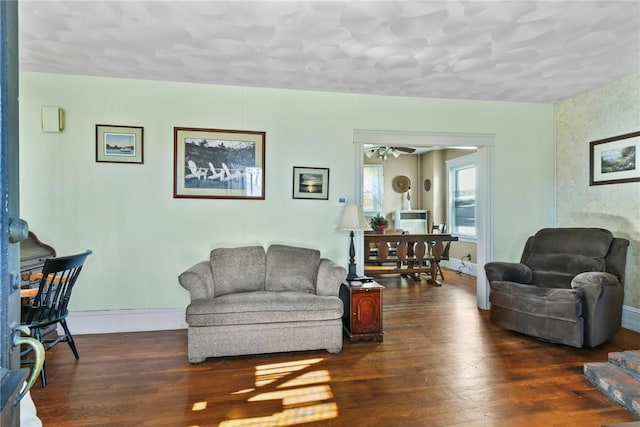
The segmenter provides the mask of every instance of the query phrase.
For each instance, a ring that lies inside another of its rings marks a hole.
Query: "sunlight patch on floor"
[[[207,402],[205,401],[201,402],[197,402],[192,405],[192,411],[200,411],[206,409],[207,405]]]
[[[255,367],[255,389],[246,389],[237,391],[231,394],[247,394],[247,402],[281,401],[283,411],[259,417],[243,418],[223,421],[218,427],[258,426],[262,427],[275,426],[290,426],[337,418],[338,414],[337,403],[329,401],[334,397],[330,386],[331,376],[328,370],[318,369],[314,370],[314,366],[323,361],[323,357],[282,363],[260,365]]]
[[[219,427],[232,427],[257,426],[261,427],[286,426],[298,425],[325,420],[337,418],[338,413],[338,409],[335,402],[329,402],[314,405],[287,409],[279,413],[276,413],[270,416],[232,420],[225,421],[219,424]]]
[[[302,374],[297,377],[290,380],[278,386],[278,388],[283,388],[296,387],[313,384],[325,383],[329,383],[331,378],[329,371],[325,370],[319,370]]]
[[[252,401],[282,400],[282,404],[285,406],[297,405],[332,399],[333,395],[329,386],[327,385],[323,385],[321,386],[306,387],[287,390],[281,390],[272,392],[262,393],[249,399],[250,403]]]
[[[248,388],[250,389],[245,389],[241,390],[231,393],[232,395],[236,395],[249,393],[254,391],[256,389],[254,388]]]
[[[256,367],[256,386],[261,387],[277,381],[295,372],[306,369],[312,365],[322,362],[325,359],[319,358],[313,359],[283,363],[264,365],[260,365]]]

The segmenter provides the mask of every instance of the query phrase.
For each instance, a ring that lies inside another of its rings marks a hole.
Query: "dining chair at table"
[[[82,269],[86,259],[92,252],[91,249],[75,255],[46,259],[42,271],[42,276],[38,284],[37,294],[22,306],[21,317],[21,324],[30,328],[34,337],[40,341],[46,350],[63,341],[68,343],[76,359],[80,358],[75,343],[67,325],[66,319],[68,315],[68,304],[75,284]],[[41,329],[50,325],[55,325],[59,323],[65,333],[54,338],[47,338],[43,336]],[[46,377],[44,364],[41,371],[42,387],[46,386]],[[27,349],[22,355],[29,353]]]
[[[436,277],[437,279],[437,275],[440,274],[441,280],[445,280],[443,272],[440,266],[440,261],[444,260],[447,261],[450,259],[449,255],[451,243],[451,241],[447,241],[445,244],[442,252],[438,258],[431,261],[435,263]]]
[[[446,229],[446,223],[433,223],[432,226],[432,233],[437,234],[444,234],[444,233]]]
[[[449,254],[451,243],[451,241],[447,241],[444,245],[444,247],[441,253],[437,257],[433,253],[429,261],[435,264],[435,271],[436,279],[438,274],[439,274],[443,281],[444,279],[444,275],[442,270],[440,266],[440,261],[443,260],[449,261]],[[446,229],[446,223],[433,223],[431,229],[433,234],[444,234]]]

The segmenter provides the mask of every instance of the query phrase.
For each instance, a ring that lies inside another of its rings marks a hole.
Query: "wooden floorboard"
[[[612,340],[596,349],[579,349],[546,343],[490,325],[487,312],[476,308],[475,278],[446,271],[442,288],[393,276],[378,281],[386,286],[383,297],[385,342],[345,344],[340,354],[317,351],[211,359],[193,366],[186,361],[187,336],[185,330],[76,336],[80,358],[77,362],[64,342],[47,352],[47,388],[36,384],[31,393],[45,426],[249,426],[294,425],[333,426],[579,426],[584,427],[638,421],[636,417],[597,391],[582,373],[583,363],[606,361],[608,352],[640,348],[640,334],[622,329]]]

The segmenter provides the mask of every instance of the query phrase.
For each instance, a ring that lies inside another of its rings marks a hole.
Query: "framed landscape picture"
[[[96,127],[96,162],[128,163],[143,164],[143,138],[144,132],[143,127],[131,126],[109,125],[98,124]]]
[[[253,131],[174,127],[174,198],[209,198],[232,199],[265,199],[265,146],[266,132]]]
[[[293,199],[315,199],[328,200],[329,186],[329,168],[301,167],[293,167]]]
[[[627,134],[590,142],[590,186],[599,185],[640,181],[640,170],[637,162],[640,151],[640,132],[635,132]]]

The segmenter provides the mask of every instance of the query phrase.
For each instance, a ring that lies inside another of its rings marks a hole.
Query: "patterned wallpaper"
[[[640,75],[632,75],[602,87],[565,100],[557,104],[556,119],[557,144],[556,167],[557,227],[578,226],[591,226],[609,229],[615,236],[629,239],[631,243],[628,251],[625,287],[625,305],[640,310],[640,182],[592,186],[589,186],[589,142],[640,130]]]

